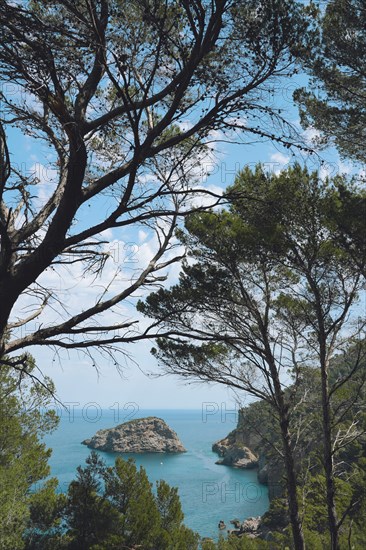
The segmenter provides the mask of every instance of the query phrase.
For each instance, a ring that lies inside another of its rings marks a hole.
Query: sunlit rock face
[[[99,430],[93,437],[82,442],[90,448],[109,452],[132,453],[176,453],[185,452],[186,450],[174,430],[169,427],[164,420],[156,417],[146,417],[148,418],[136,419],[130,421],[108,429]]]

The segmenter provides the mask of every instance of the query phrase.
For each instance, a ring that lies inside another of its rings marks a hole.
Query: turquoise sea
[[[59,479],[60,490],[65,491],[69,482],[74,479],[77,466],[83,465],[90,450],[80,442],[95,434],[97,430],[114,426],[131,419],[149,416],[157,416],[165,420],[177,433],[187,450],[186,453],[173,455],[163,454],[151,454],[121,455],[126,458],[133,456],[137,464],[145,468],[152,483],[161,478],[178,488],[187,526],[196,531],[203,537],[210,537],[217,539],[219,532],[217,525],[220,520],[224,520],[228,528],[233,528],[229,521],[235,518],[242,520],[248,517],[262,515],[268,508],[268,496],[267,487],[258,483],[255,470],[241,470],[214,464],[218,457],[211,449],[212,444],[228,434],[236,425],[236,414],[221,414],[211,407],[204,410],[139,410],[132,403],[122,409],[114,408],[103,410],[91,403],[82,410],[60,411],[60,423],[56,431],[45,438],[45,442],[54,450],[50,460],[51,474]],[[114,464],[116,453],[100,453],[108,465]]]

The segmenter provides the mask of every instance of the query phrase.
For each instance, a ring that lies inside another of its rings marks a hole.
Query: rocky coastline
[[[272,457],[268,458],[268,449],[259,433],[258,427],[253,424],[253,418],[248,417],[249,412],[248,408],[239,410],[237,427],[224,438],[216,442],[212,446],[212,450],[220,456],[216,463],[242,469],[256,469],[258,481],[268,486],[268,491],[270,500],[282,495],[283,487],[282,489],[283,466],[278,460]]]
[[[258,468],[258,457],[252,450],[241,443],[238,439],[238,435],[236,430],[234,430],[225,438],[213,444],[212,449],[215,452],[221,457],[216,463],[244,469]]]
[[[268,486],[268,495],[270,500],[283,496],[283,465],[275,454],[271,453],[270,439],[271,435],[271,426],[267,419],[263,419],[258,412],[258,404],[254,403],[250,406],[240,410],[238,418],[237,427],[224,438],[214,443],[211,448],[220,457],[215,463],[241,469],[256,469],[257,477],[259,482]],[[227,533],[242,538],[258,538],[268,541],[273,540],[273,533],[266,519],[266,513],[263,517],[248,517],[243,521],[236,519],[230,521],[228,527],[223,519],[218,524],[219,531],[225,529]]]
[[[273,540],[273,532],[265,524],[262,520],[262,516],[258,516],[256,517],[249,517],[243,521],[238,519],[230,520],[231,528],[227,528],[224,520],[220,520],[218,524],[218,529],[222,531],[226,530],[227,534],[236,536],[239,538],[246,538],[253,539],[260,538],[267,541]],[[211,538],[207,538],[202,541],[213,541]]]

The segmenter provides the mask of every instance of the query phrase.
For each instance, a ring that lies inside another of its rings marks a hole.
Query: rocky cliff
[[[269,497],[274,498],[282,494],[283,465],[275,455],[271,451],[271,440],[275,441],[276,433],[276,428],[272,417],[266,408],[265,404],[256,402],[245,408],[240,410],[236,429],[231,432],[223,439],[213,444],[212,450],[218,454],[220,458],[217,463],[244,469],[257,468],[257,473],[258,481],[268,485]]]
[[[185,452],[186,450],[175,432],[162,419],[155,417],[146,417],[148,418],[135,419],[112,428],[108,429],[99,430],[93,437],[82,442],[90,448],[110,452],[133,453],[174,453]]]
[[[254,468],[258,466],[258,456],[249,448],[243,444],[240,437],[241,433],[237,430],[234,430],[225,438],[217,442],[212,446],[212,450],[218,454],[222,458],[215,463],[222,464],[245,469]]]

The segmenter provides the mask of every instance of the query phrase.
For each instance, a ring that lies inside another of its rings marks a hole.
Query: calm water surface
[[[190,410],[136,410],[132,406],[125,410],[102,410],[92,406],[68,414],[62,411],[58,430],[45,438],[46,444],[54,450],[50,460],[51,474],[59,479],[60,489],[65,491],[69,482],[74,479],[77,466],[83,465],[90,450],[80,442],[94,435],[97,430],[112,427],[133,418],[141,418],[147,416],[157,416],[165,420],[169,426],[175,430],[187,450],[186,453],[173,455],[165,454],[124,454],[124,458],[133,457],[138,465],[142,465],[146,470],[151,482],[161,479],[178,488],[187,526],[196,531],[203,537],[209,536],[216,539],[219,532],[217,525],[222,518],[230,529],[230,520],[236,518],[243,520],[247,517],[261,515],[268,509],[268,494],[266,486],[257,483],[256,471],[251,470],[247,471],[214,464],[218,457],[211,449],[212,443],[225,436],[236,427],[236,414],[221,415],[208,407],[208,414]],[[112,465],[117,455],[113,453],[99,452],[107,464]]]

